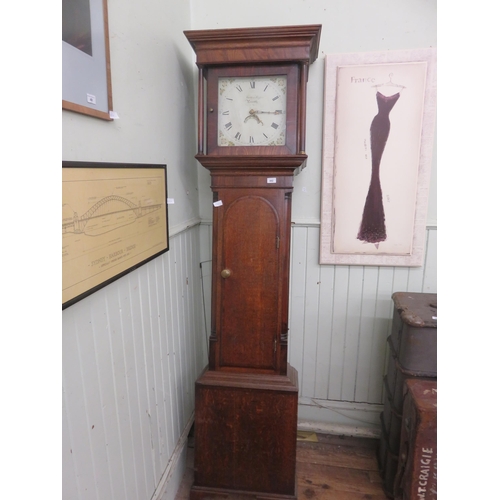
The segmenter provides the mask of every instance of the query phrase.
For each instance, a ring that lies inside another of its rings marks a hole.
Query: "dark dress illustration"
[[[386,240],[386,236],[385,218],[381,186],[380,181],[380,166],[382,157],[390,131],[390,125],[389,114],[400,96],[399,92],[388,97],[377,91],[376,96],[378,108],[378,113],[374,118],[371,125],[370,130],[372,165],[371,179],[366,199],[361,222],[357,238],[362,241],[376,244]]]

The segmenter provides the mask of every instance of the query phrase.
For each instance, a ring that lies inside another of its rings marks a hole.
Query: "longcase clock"
[[[298,384],[297,372],[288,362],[288,312],[292,179],[305,164],[306,87],[309,66],[317,59],[321,25],[186,31],[186,36],[194,50],[199,71],[198,108],[198,161],[210,171],[213,195],[212,308],[208,366],[195,384],[195,471],[190,500],[218,498],[234,493],[241,497],[265,499],[296,499],[296,447]]]

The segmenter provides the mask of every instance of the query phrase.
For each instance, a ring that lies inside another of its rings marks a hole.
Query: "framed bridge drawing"
[[[325,97],[323,154],[320,264],[410,266],[422,266],[425,253],[426,220],[433,147],[436,98],[435,49],[416,50],[370,53],[327,55],[325,59]]]
[[[166,165],[72,162],[62,161],[62,305],[64,309],[165,252],[169,250],[167,199]]]

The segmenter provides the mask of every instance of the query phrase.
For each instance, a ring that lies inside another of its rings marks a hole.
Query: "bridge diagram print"
[[[97,202],[83,214],[80,217],[77,212],[73,211],[73,216],[71,220],[67,216],[62,223],[62,233],[86,234],[92,236],[103,234],[114,230],[125,225],[130,224],[143,217],[161,209],[163,204],[138,205],[124,197],[116,195],[108,195]]]

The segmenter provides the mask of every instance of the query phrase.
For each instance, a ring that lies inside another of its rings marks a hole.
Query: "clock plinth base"
[[[296,500],[296,452],[298,393],[298,382],[297,371],[288,364],[287,375],[267,375],[213,371],[205,371],[196,382],[194,485],[191,490],[190,500],[198,500],[216,498],[229,498],[236,494],[238,498],[266,500]]]

